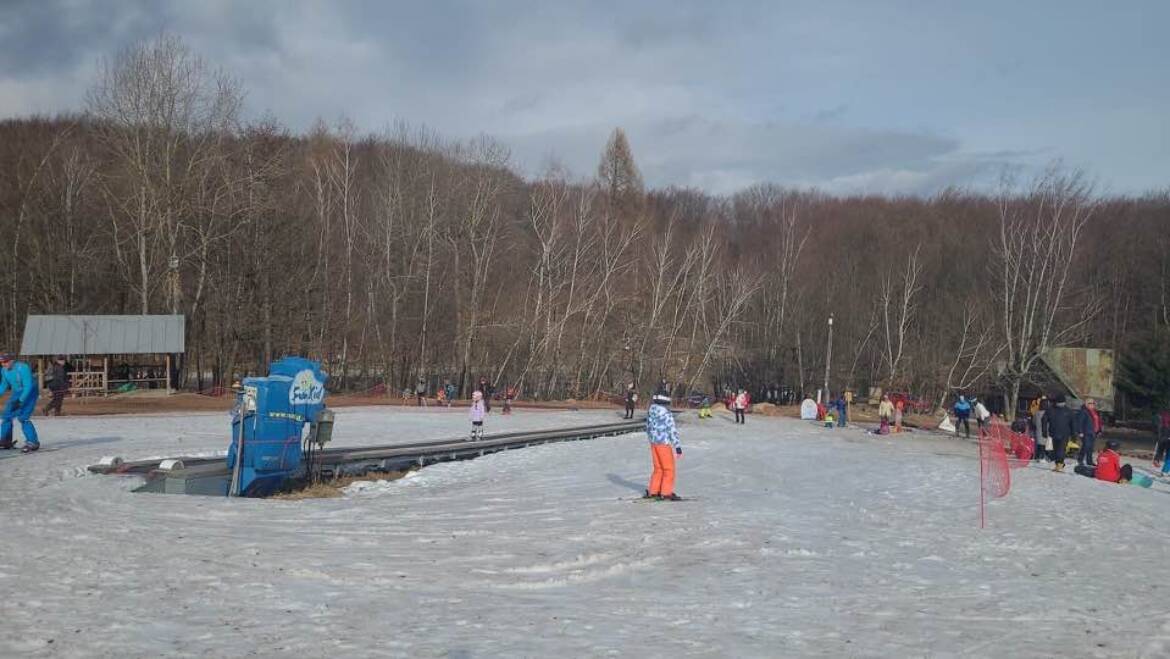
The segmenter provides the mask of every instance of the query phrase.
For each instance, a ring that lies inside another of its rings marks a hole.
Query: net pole
[[[980,436],[979,445],[980,481],[980,528],[985,529],[986,484],[986,471],[984,452],[985,448],[983,438]]]

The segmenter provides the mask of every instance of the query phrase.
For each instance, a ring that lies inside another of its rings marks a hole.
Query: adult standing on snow
[[[964,395],[960,395],[958,400],[953,407],[956,417],[956,426],[955,431],[957,436],[960,423],[964,429],[966,438],[970,439],[970,434],[969,417],[973,408]]]
[[[427,388],[427,382],[425,377],[420,374],[417,380],[415,390],[417,401],[417,406],[424,406],[424,400]]]
[[[483,405],[485,413],[490,413],[490,408],[492,396],[494,393],[494,387],[491,385],[486,376],[481,376],[479,383],[479,390],[481,393],[483,401]]]
[[[883,394],[883,395],[879,404],[878,411],[879,419],[887,422],[891,421],[894,413],[894,407],[888,395]]]
[[[9,393],[8,399],[3,409],[0,425],[0,449],[10,449],[14,448],[13,433],[13,419],[19,420],[25,440],[22,452],[29,453],[39,449],[39,439],[31,418],[35,411],[39,393],[39,389],[30,369],[26,363],[14,360],[11,354],[0,354],[0,394]]]
[[[879,422],[879,434],[888,434],[891,421],[894,415],[894,407],[887,394],[883,394],[878,408]]]
[[[55,358],[54,362],[50,368],[48,380],[48,387],[51,393],[51,399],[44,409],[44,415],[48,416],[52,410],[56,410],[57,417],[61,415],[63,400],[69,389],[69,377],[65,356],[60,355]]]
[[[1048,431],[1053,443],[1053,459],[1055,463],[1053,470],[1059,472],[1063,472],[1066,447],[1070,438],[1075,435],[1075,417],[1073,411],[1067,407],[1066,399],[1063,395],[1059,395],[1055,398],[1053,406],[1046,415]]]
[[[973,410],[977,423],[978,434],[981,435],[988,431],[989,422],[991,418],[991,414],[981,400],[972,398]]]
[[[1161,468],[1168,448],[1170,448],[1170,411],[1166,410],[1161,410],[1154,415],[1155,439],[1155,452],[1152,465],[1156,468]]]
[[[1031,416],[1031,423],[1035,445],[1035,451],[1034,456],[1036,460],[1047,459],[1047,445],[1049,436],[1047,430],[1047,420],[1046,415],[1049,408],[1049,402],[1046,397],[1042,397],[1039,401],[1037,411]]]
[[[836,409],[836,415],[837,427],[845,427],[847,422],[848,412],[848,404],[844,395],[841,395],[833,402]]]
[[[749,400],[747,392],[740,388],[733,401],[733,406],[735,417],[735,422],[741,424],[745,424],[745,412],[748,406]]]
[[[654,396],[647,412],[646,429],[650,445],[653,468],[648,486],[643,497],[675,501],[682,499],[674,491],[676,469],[675,464],[676,455],[682,457],[682,451],[677,428],[669,407],[671,401],[669,396],[659,394]]]
[[[1095,466],[1094,461],[1094,446],[1096,437],[1101,433],[1102,423],[1094,399],[1088,399],[1077,414],[1077,431],[1082,443],[1077,459],[1079,465]]]
[[[633,419],[637,400],[637,393],[633,382],[630,382],[627,387],[624,400],[625,404],[625,419]]]

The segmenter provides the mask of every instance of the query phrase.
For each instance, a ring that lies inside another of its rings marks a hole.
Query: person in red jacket
[[[1117,483],[1121,478],[1121,472],[1120,457],[1116,450],[1119,446],[1118,442],[1114,441],[1107,441],[1105,450],[1100,452],[1097,457],[1097,462],[1095,475],[1097,479]]]

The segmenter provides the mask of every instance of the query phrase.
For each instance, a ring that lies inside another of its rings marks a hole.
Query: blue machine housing
[[[264,496],[273,492],[302,469],[302,439],[305,425],[315,422],[324,405],[326,375],[317,363],[300,357],[284,357],[270,365],[268,377],[250,377],[243,380],[243,391],[238,393],[232,420],[232,438],[227,457],[227,468],[235,469],[242,423],[243,447],[238,486],[234,494],[246,496]]]

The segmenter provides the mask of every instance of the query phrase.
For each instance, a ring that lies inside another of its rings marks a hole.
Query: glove
[[[681,447],[676,447],[675,450],[676,454],[681,456],[683,452]]]

